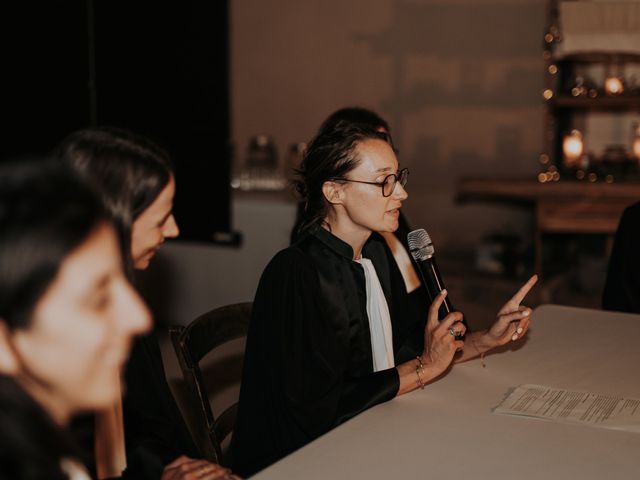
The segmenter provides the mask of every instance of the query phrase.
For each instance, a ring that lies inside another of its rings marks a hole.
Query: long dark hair
[[[0,167],[0,319],[11,329],[28,327],[34,306],[55,277],[64,258],[74,249],[82,243],[100,222],[109,222],[109,218],[101,203],[92,190],[69,169],[54,162],[40,160],[24,160],[17,163],[9,163]]]
[[[303,212],[296,229],[296,238],[319,227],[328,214],[329,205],[322,191],[323,184],[327,181],[342,178],[359,164],[356,148],[359,143],[367,139],[378,139],[388,142],[388,135],[366,124],[357,124],[344,120],[339,120],[331,124],[324,126],[310,143],[301,162],[294,185],[304,204]]]
[[[319,133],[333,129],[338,122],[346,122],[352,124],[365,125],[386,135],[385,139],[390,145],[396,154],[399,152],[394,144],[390,126],[387,121],[374,111],[362,107],[354,106],[352,107],[345,107],[338,110],[329,115],[322,124],[319,129]]]
[[[158,196],[169,182],[175,172],[167,152],[148,139],[125,130],[107,127],[93,127],[74,132],[60,143],[54,151],[54,156],[71,166],[78,174],[94,186],[116,224],[125,261],[125,269],[128,275],[132,275],[133,263],[131,257],[131,239],[133,222]]]
[[[40,160],[24,160],[17,163],[11,163],[0,166],[0,320],[9,331],[29,328],[35,307],[49,286],[54,281],[65,258],[88,238],[95,229],[109,220],[100,200],[73,172],[58,162],[54,163]],[[0,464],[2,468],[0,478],[39,479],[45,478],[55,480],[68,478],[59,465],[62,458],[78,456],[67,436],[38,403],[27,394],[14,378],[0,374]]]

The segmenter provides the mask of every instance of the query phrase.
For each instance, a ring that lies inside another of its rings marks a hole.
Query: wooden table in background
[[[640,183],[633,182],[617,183],[594,183],[573,181],[540,183],[535,179],[506,179],[462,178],[459,184],[457,194],[459,201],[485,200],[532,205],[535,210],[535,250],[536,272],[542,272],[542,235],[550,233],[601,234],[613,235],[616,231],[621,214],[626,207],[640,200]]]

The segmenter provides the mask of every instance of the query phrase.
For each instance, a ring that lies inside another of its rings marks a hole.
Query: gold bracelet
[[[416,368],[417,381],[417,385],[420,389],[424,389],[425,385],[421,377],[421,374],[424,370],[424,365],[419,355],[415,358],[418,360],[419,364]]]

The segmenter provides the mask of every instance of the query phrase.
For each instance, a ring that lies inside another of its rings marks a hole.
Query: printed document
[[[576,423],[599,427],[640,433],[640,399],[582,391],[569,390],[539,385],[526,384],[516,387],[506,397],[492,412],[498,414],[531,417],[566,423]]]

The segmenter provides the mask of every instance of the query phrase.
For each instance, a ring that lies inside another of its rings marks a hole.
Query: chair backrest
[[[229,459],[221,444],[234,430],[237,408],[237,401],[217,415],[213,414],[199,364],[203,357],[225,343],[246,336],[251,313],[252,303],[246,302],[217,308],[198,317],[186,327],[177,326],[170,329],[171,337],[184,378],[186,388],[195,419],[194,432],[196,441],[204,456],[209,460],[224,465],[229,465]]]

